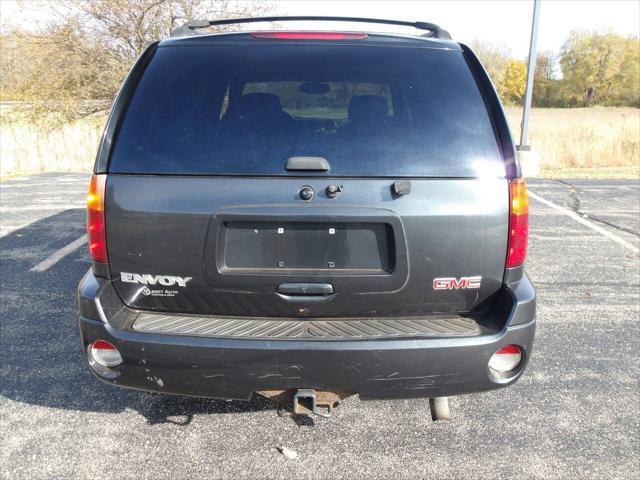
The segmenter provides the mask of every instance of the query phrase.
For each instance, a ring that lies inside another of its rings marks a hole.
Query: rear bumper
[[[79,286],[79,326],[84,352],[95,339],[103,339],[115,344],[125,360],[112,379],[98,378],[109,383],[141,390],[177,394],[232,399],[248,399],[254,391],[304,388],[356,392],[363,399],[428,397],[447,396],[494,389],[512,384],[522,375],[531,354],[535,329],[535,292],[526,276],[512,290],[506,288],[495,314],[504,316],[499,321],[503,327],[493,333],[470,337],[322,341],[302,340],[271,340],[195,337],[137,332],[118,327],[120,312],[108,281],[97,280],[89,271]],[[506,380],[495,378],[486,364],[497,349],[510,344],[518,344],[526,355],[516,374]]]

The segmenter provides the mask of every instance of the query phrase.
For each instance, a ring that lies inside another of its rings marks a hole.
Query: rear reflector
[[[307,40],[346,40],[365,39],[369,36],[365,33],[351,32],[325,32],[303,31],[266,31],[264,32],[252,32],[251,34],[252,38],[267,39]]]
[[[503,373],[509,372],[517,368],[521,361],[522,357],[521,349],[515,345],[509,345],[498,350],[491,358],[489,362],[489,367],[496,372]]]
[[[516,267],[522,265],[526,258],[528,238],[528,215],[529,211],[527,191],[524,179],[519,178],[510,181],[510,206],[508,252],[506,263],[506,267]]]
[[[108,262],[106,243],[104,200],[106,179],[106,175],[102,174],[98,175],[94,174],[91,179],[89,191],[87,197],[87,227],[89,250],[92,257],[96,261],[105,263]]]
[[[103,340],[97,340],[91,345],[90,352],[95,362],[104,367],[115,367],[123,362],[122,356],[113,344]]]

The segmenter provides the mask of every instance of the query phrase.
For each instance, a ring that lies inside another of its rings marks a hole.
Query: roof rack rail
[[[352,17],[314,16],[269,16],[267,17],[257,17],[214,20],[196,20],[190,21],[177,28],[171,32],[171,37],[187,36],[196,34],[195,30],[212,26],[262,22],[297,21],[331,21],[352,22],[395,25],[411,27],[429,32],[421,36],[442,39],[451,39],[450,33],[433,23],[417,21],[417,22],[368,18]]]

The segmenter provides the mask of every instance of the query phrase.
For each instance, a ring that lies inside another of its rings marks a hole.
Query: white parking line
[[[72,253],[80,247],[87,242],[87,236],[86,234],[58,250],[44,260],[33,267],[28,271],[37,272],[44,272],[68,255]]]
[[[556,210],[573,219],[579,223],[601,234],[629,250],[636,253],[640,253],[640,249],[624,239],[593,223],[586,220],[578,214],[573,211],[560,206],[553,203],[528,190],[529,196],[542,203]]]

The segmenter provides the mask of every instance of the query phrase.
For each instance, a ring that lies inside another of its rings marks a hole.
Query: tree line
[[[223,18],[271,14],[274,8],[267,2],[236,2],[232,0],[71,0],[60,0],[51,4],[52,21],[39,32],[26,31],[18,26],[0,36],[0,101],[26,101],[36,115],[55,111],[58,118],[71,119],[107,110],[129,68],[147,45],[170,34],[173,29],[192,18]],[[638,37],[624,37],[615,33],[572,32],[559,53],[542,53],[537,57],[533,98],[534,107],[571,107],[603,105],[640,107],[640,45]],[[486,67],[501,97],[506,104],[520,104],[525,91],[526,65],[524,61],[512,58],[506,48],[475,42],[472,47]]]
[[[573,31],[558,53],[544,52],[537,55],[534,78],[533,105],[537,107],[588,107],[596,105],[640,107],[640,43],[637,36],[626,37],[612,32]],[[509,104],[522,104],[525,92],[527,67],[525,61],[511,58],[507,48],[475,42],[472,47],[483,63],[504,103]]]
[[[30,105],[28,112],[36,117],[54,112],[57,119],[70,120],[107,110],[129,70],[140,54],[153,42],[168,37],[173,30],[189,20],[260,16],[270,13],[274,9],[268,1],[195,0],[58,0],[50,3],[51,20],[47,26],[36,32],[15,26],[13,30],[0,35],[0,101],[23,101]],[[222,26],[215,29],[220,32],[234,27]]]

